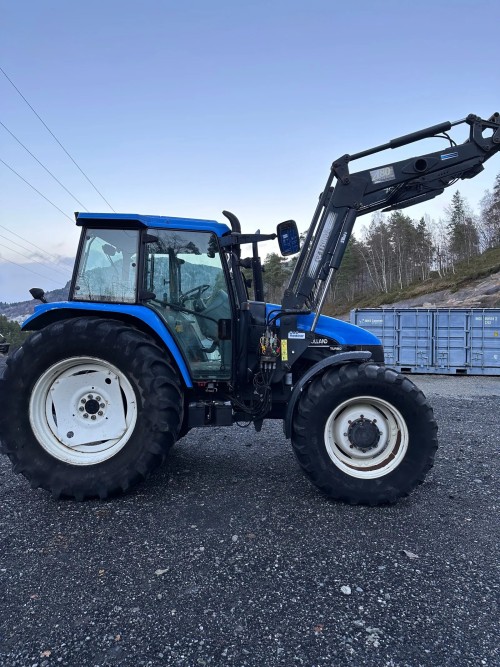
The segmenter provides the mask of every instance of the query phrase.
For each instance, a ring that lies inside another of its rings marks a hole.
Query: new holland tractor
[[[1,384],[0,441],[16,472],[24,475],[34,488],[41,487],[59,498],[104,498],[129,490],[163,461],[173,445],[193,428],[225,427],[237,422],[261,429],[264,419],[280,419],[304,474],[327,496],[353,504],[380,505],[410,494],[431,469],[437,446],[437,428],[432,409],[422,392],[406,377],[385,366],[383,349],[378,339],[363,329],[320,314],[332,280],[338,270],[357,217],[380,209],[388,211],[430,200],[459,179],[473,178],[500,147],[500,115],[485,120],[473,115],[453,123],[447,122],[394,139],[389,143],[334,161],[280,304],[265,303],[258,242],[277,238],[283,257],[299,253],[299,235],[294,221],[279,223],[276,234],[244,234],[235,215],[224,211],[230,225],[208,220],[124,214],[76,213],[81,235],[68,301],[46,304],[43,290],[34,287],[32,295],[43,302],[22,327],[34,332],[9,359]],[[351,174],[349,167],[354,160],[438,135],[449,140],[449,147]],[[447,133],[453,125],[469,125],[468,139],[457,145]],[[253,299],[249,294],[249,270],[253,273]]]

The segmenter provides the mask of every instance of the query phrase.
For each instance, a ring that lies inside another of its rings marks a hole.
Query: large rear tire
[[[9,360],[0,387],[3,406],[0,421],[0,437],[3,451],[10,457],[15,472],[23,474],[34,488],[42,487],[57,497],[68,497],[80,500],[93,497],[105,498],[128,490],[147,475],[162,462],[178,437],[183,415],[183,399],[177,375],[164,351],[146,334],[120,322],[92,317],[84,317],[55,323],[32,335]]]
[[[437,446],[437,427],[432,410],[423,393],[407,378],[390,369],[369,364],[350,364],[329,370],[312,380],[301,395],[293,420],[292,445],[300,465],[311,481],[330,497],[352,504],[377,505],[391,503],[409,494],[423,480],[432,466]]]

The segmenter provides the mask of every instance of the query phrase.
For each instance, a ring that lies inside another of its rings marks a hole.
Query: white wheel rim
[[[350,476],[362,479],[372,479],[384,476],[394,470],[403,460],[407,452],[409,439],[407,425],[401,414],[393,405],[382,399],[369,396],[359,396],[345,401],[334,409],[326,423],[324,433],[325,446],[330,459],[342,471]],[[369,444],[365,443],[361,446],[354,434],[356,429],[368,429],[368,438],[373,438]]]
[[[52,456],[71,465],[96,465],[114,456],[125,446],[134,430],[137,418],[137,402],[134,390],[126,376],[110,363],[94,357],[74,357],[59,362],[47,369],[36,382],[31,395],[29,407],[30,423],[34,434],[41,446]]]

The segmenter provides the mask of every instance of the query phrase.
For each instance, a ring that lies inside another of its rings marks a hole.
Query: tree
[[[494,247],[500,245],[500,172],[496,178],[492,193],[487,192],[482,201],[482,228],[484,229],[487,245],[487,247]]]
[[[390,233],[388,228],[380,214],[375,214],[372,219],[369,228],[365,231],[365,235],[363,247],[363,258],[371,280],[378,291],[386,293],[390,291],[392,284],[392,274],[391,270],[393,259],[393,249],[391,243]]]
[[[414,259],[414,264],[416,271],[414,278],[419,278],[422,280],[426,280],[429,276],[435,250],[430,229],[428,227],[425,217],[422,217],[416,227],[416,243]]]
[[[5,337],[5,342],[10,343],[11,346],[17,346],[23,343],[26,338],[32,333],[30,332],[23,332],[20,326],[17,322],[9,320],[4,315],[0,315],[0,334]]]
[[[402,289],[414,279],[415,275],[415,257],[417,242],[417,231],[411,218],[396,210],[389,218],[388,227],[389,234],[394,256],[394,263],[392,269],[400,289]]]
[[[471,212],[465,200],[457,190],[453,196],[451,204],[447,209],[449,248],[454,261],[470,260],[474,256],[479,255],[479,234]]]
[[[331,290],[331,296],[334,303],[343,303],[351,301],[364,292],[366,288],[365,282],[364,264],[362,252],[362,243],[352,235],[345,252],[343,260]]]
[[[270,253],[266,258],[263,265],[264,271],[263,275],[264,285],[267,293],[265,298],[269,301],[280,301],[283,294],[285,284],[290,276],[290,263],[284,258],[276,253]]]

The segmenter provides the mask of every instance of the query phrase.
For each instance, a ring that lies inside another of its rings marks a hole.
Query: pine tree
[[[266,258],[264,262],[264,271],[263,275],[264,285],[266,292],[266,301],[280,301],[283,293],[285,284],[290,276],[290,262],[281,256],[275,253],[270,253]]]
[[[458,261],[468,260],[479,253],[479,238],[478,231],[470,211],[465,200],[457,190],[453,196],[451,205],[447,208],[448,222],[448,229],[449,249],[455,262]]]
[[[494,247],[500,245],[500,172],[496,178],[492,193],[488,193],[489,197],[485,198],[485,207],[483,211],[483,224],[487,233],[488,243],[489,247]]]

